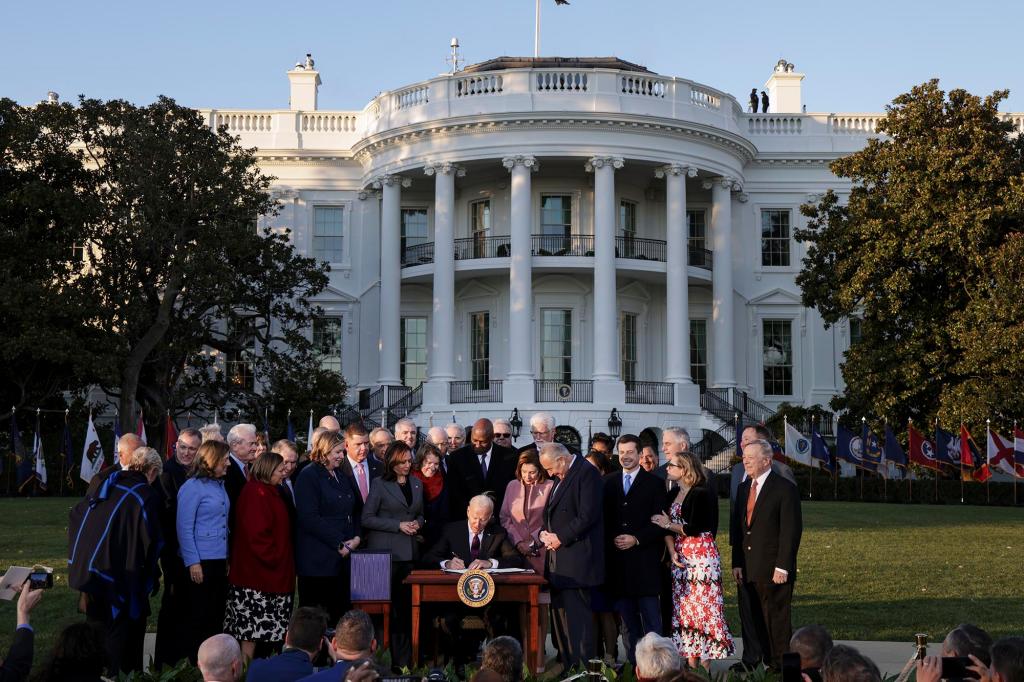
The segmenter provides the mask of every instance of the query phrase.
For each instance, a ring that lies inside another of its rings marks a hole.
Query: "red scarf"
[[[429,478],[424,476],[421,471],[417,470],[412,473],[416,477],[423,483],[425,502],[432,502],[441,494],[444,484],[443,476],[439,472]]]

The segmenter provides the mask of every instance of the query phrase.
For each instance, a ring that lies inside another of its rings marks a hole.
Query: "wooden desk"
[[[544,578],[532,573],[492,574],[495,584],[495,595],[491,603],[500,602],[519,602],[522,621],[528,623],[527,634],[526,660],[534,665],[539,659],[539,652],[543,644],[540,640],[540,627],[538,602],[541,588],[546,582]],[[419,634],[421,605],[428,603],[461,603],[457,595],[456,586],[461,574],[445,573],[439,570],[413,570],[403,582],[411,586],[412,598],[412,657],[414,665],[419,665],[419,653],[420,649]]]

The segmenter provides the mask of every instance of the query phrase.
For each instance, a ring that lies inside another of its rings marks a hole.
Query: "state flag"
[[[34,476],[34,461],[29,456],[25,449],[17,422],[15,410],[12,407],[11,418],[10,449],[15,457],[16,475],[16,481],[18,492],[22,492],[24,487],[31,482]]]
[[[1014,466],[1017,478],[1024,478],[1024,432],[1014,425]]]
[[[307,451],[311,451],[313,446],[312,439],[313,441],[313,433],[314,429],[313,422],[313,412],[311,409],[309,412],[309,420],[308,427],[307,440],[306,447]]]
[[[165,459],[170,460],[175,456],[175,452],[178,435],[174,422],[169,411],[166,416],[165,433]]]
[[[286,435],[287,439],[293,443],[295,442],[296,434],[294,426],[291,417],[291,411],[289,409],[287,419],[287,426]]]
[[[105,463],[104,452],[93,421],[91,413],[87,425],[87,429],[80,468],[80,476],[86,483],[90,482],[93,477],[103,469]]]
[[[785,455],[790,459],[806,466],[812,466],[812,460],[811,453],[812,447],[811,440],[809,439],[792,426],[787,421],[785,424]]]
[[[989,428],[988,432],[987,455],[989,469],[993,468],[1012,476],[1016,475],[1014,464],[1014,442],[1003,437],[993,430]]]
[[[958,436],[942,429],[936,423],[935,434],[936,456],[937,461],[942,465],[960,468],[960,444]]]
[[[47,488],[48,478],[45,463],[41,433],[40,415],[37,411],[36,428],[33,447],[34,475],[39,489],[44,492]]]
[[[970,434],[965,425],[961,423],[960,430],[960,460],[963,466],[973,468],[978,467],[981,463],[980,451]]]
[[[841,425],[837,427],[836,446],[836,455],[838,460],[857,466],[863,466],[863,440],[861,436],[852,433]]]
[[[811,454],[812,458],[819,461],[824,464],[825,468],[831,472],[835,472],[835,461],[824,438],[812,426],[812,445]]]
[[[864,469],[885,475],[883,462],[884,456],[884,450],[878,435],[867,430],[867,434],[864,439],[863,466]]]
[[[940,465],[936,457],[935,448],[934,444],[928,440],[918,431],[913,426],[908,424],[909,457],[909,461],[920,466],[938,471],[941,469]]]
[[[903,467],[907,466],[907,458],[894,433],[887,424],[885,427],[885,456],[887,461],[895,465]]]
[[[142,446],[148,445],[147,435],[144,423],[144,417],[143,412],[141,409],[137,420],[136,434],[140,437]]]

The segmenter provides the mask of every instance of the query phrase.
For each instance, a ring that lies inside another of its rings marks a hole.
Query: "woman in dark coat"
[[[425,443],[419,448],[417,460],[411,473],[423,484],[424,498],[424,514],[425,524],[420,534],[423,539],[422,546],[428,548],[433,547],[439,538],[442,529],[449,519],[448,485],[441,470],[441,452],[431,443]]]
[[[362,500],[358,490],[350,478],[342,474],[338,469],[344,457],[343,438],[336,432],[327,431],[319,434],[314,439],[309,465],[303,468],[294,484],[296,509],[295,556],[300,606],[318,606],[327,612],[330,623],[336,623],[350,607],[350,555],[360,544]]]

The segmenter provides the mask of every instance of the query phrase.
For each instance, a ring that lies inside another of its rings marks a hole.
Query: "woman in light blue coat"
[[[195,664],[199,645],[207,638],[223,631],[228,585],[227,576],[229,499],[222,481],[228,467],[228,446],[223,442],[207,441],[200,446],[192,466],[190,477],[180,488],[178,494],[176,525],[181,557],[190,577],[185,596],[188,616],[186,630],[180,634],[184,650],[188,651],[191,662]]]

